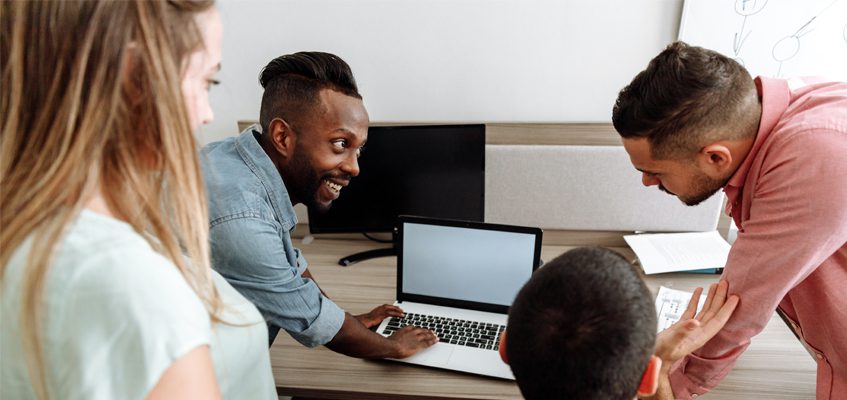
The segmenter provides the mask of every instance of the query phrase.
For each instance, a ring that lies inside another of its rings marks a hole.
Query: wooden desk
[[[480,399],[520,399],[519,390],[514,382],[388,361],[372,361],[346,357],[322,347],[313,349],[304,348],[284,332],[279,334],[271,350],[271,363],[279,395],[337,399],[421,399],[425,398]],[[815,399],[815,363],[778,316],[774,315],[767,327],[740,358],[732,372],[718,387],[704,397],[708,399]],[[336,265],[339,258],[356,252],[386,246],[362,240],[336,240],[319,238],[308,244],[296,243],[309,261],[311,272],[323,290],[343,308],[354,314],[367,312],[377,305],[395,301],[396,258],[379,258],[356,264],[347,268]],[[659,285],[690,291],[699,286],[706,286],[718,279],[718,275],[676,274],[664,274],[647,277],[648,286],[655,293]],[[573,247],[569,246],[544,246],[541,258],[548,260]],[[627,248],[614,248],[632,259],[633,253]]]

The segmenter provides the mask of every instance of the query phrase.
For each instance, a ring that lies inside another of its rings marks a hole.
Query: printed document
[[[655,234],[624,235],[625,240],[635,253],[645,273],[650,274],[724,267],[729,253],[730,245],[716,231],[704,232]]]
[[[672,289],[660,285],[655,304],[658,320],[658,332],[662,331],[678,321],[686,309],[693,293],[689,292]],[[702,309],[706,296],[701,294],[698,304],[698,312]]]

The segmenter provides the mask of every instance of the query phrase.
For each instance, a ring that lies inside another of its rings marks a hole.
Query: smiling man
[[[696,205],[723,188],[728,200],[728,210],[739,230],[725,266],[723,278],[743,300],[722,331],[692,355],[681,360],[669,374],[674,398],[690,399],[711,389],[728,373],[753,336],[761,332],[777,308],[786,315],[798,336],[817,358],[817,399],[842,398],[847,389],[847,295],[844,290],[847,280],[847,83],[808,78],[787,80],[761,77],[753,79],[739,63],[715,52],[676,41],[653,59],[620,93],[613,111],[613,123],[635,168],[641,172],[644,186],[657,186],[689,205]]]
[[[260,82],[265,90],[261,103],[260,118],[261,131],[253,125],[238,136],[206,145],[201,156],[209,196],[210,232],[213,267],[258,307],[267,321],[271,343],[281,328],[302,344],[310,347],[325,345],[332,350],[351,356],[370,358],[405,358],[437,341],[432,331],[407,326],[387,339],[369,330],[388,316],[402,315],[402,309],[384,304],[367,314],[355,316],[346,313],[322,293],[307,269],[307,264],[299,250],[294,247],[290,235],[297,223],[293,206],[300,203],[317,210],[327,210],[359,172],[358,157],[366,141],[369,119],[349,66],[335,55],[317,52],[302,52],[275,58],[260,73]]]

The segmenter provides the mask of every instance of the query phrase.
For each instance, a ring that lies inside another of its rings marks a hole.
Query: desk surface
[[[363,360],[340,355],[323,347],[311,349],[301,346],[285,333],[280,333],[271,349],[271,363],[279,395],[337,399],[397,399],[444,398],[513,399],[522,398],[514,382],[395,362]],[[734,369],[719,386],[705,397],[711,399],[767,398],[772,399],[815,399],[815,363],[778,316],[774,315],[765,330],[753,340],[747,351],[739,359]],[[309,262],[311,272],[323,290],[344,309],[354,314],[367,312],[377,305],[394,302],[396,279],[396,258],[379,258],[359,263],[347,268],[338,266],[337,261],[340,257],[365,250],[382,247],[376,243],[359,240],[338,240],[319,238],[306,245],[297,243]],[[718,275],[678,274],[649,275],[646,282],[654,294],[660,285],[691,291],[698,286],[705,286],[718,280]],[[549,260],[572,247],[567,246],[543,246],[542,259]],[[627,248],[614,248],[632,259],[633,253]]]

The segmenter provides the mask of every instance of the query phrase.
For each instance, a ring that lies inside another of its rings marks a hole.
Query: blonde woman
[[[31,2],[0,3],[0,71],[2,75],[0,157],[0,262],[2,307],[0,337],[0,398],[136,399],[185,398],[276,398],[268,355],[266,327],[256,309],[210,269],[206,204],[192,131],[212,118],[207,91],[220,64],[221,22],[211,1],[135,1]]]

